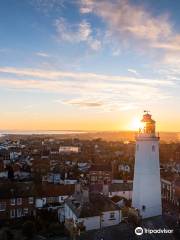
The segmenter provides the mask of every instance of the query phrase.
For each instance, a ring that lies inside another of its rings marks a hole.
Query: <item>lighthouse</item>
[[[155,128],[155,122],[152,118],[148,111],[144,111],[143,117],[141,121],[142,127],[139,132],[136,136],[135,164],[134,173],[133,189],[132,202],[132,207],[138,209],[140,214],[143,218],[147,218],[157,216],[162,214],[161,191],[160,175],[159,158],[159,137],[156,133]]]

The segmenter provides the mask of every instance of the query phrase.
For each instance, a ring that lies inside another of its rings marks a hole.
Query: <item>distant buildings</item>
[[[89,178],[90,184],[103,184],[104,182],[109,183],[111,183],[112,177],[112,171],[111,166],[107,165],[94,165],[96,164],[92,165],[90,169],[89,170],[88,176]]]
[[[59,153],[67,154],[72,153],[78,153],[79,151],[79,147],[73,146],[60,146],[59,149]]]

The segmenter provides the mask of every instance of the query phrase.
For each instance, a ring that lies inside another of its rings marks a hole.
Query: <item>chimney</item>
[[[103,186],[103,195],[108,197],[109,195],[109,186],[106,181],[105,183],[104,181]]]
[[[86,186],[86,188],[83,188],[82,193],[82,200],[84,203],[88,203],[89,201],[89,190]]]

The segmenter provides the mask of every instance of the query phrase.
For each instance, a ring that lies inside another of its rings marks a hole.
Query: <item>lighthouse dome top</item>
[[[148,122],[155,123],[155,121],[150,117],[153,115],[149,114],[149,112],[148,111],[144,111],[144,114],[142,120],[140,121],[144,123]]]

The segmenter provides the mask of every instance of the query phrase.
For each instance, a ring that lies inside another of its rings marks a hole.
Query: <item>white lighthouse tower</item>
[[[134,174],[133,191],[132,202],[132,206],[138,209],[140,214],[142,218],[146,218],[160,215],[162,214],[161,193],[160,173],[159,160],[159,138],[156,134],[155,129],[155,121],[151,117],[148,111],[144,111],[143,119],[141,120],[143,127],[139,131],[136,137],[135,165]]]

